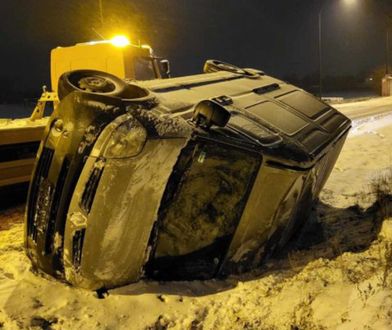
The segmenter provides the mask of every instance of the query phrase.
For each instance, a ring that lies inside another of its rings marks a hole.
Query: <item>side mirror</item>
[[[170,76],[170,62],[166,59],[161,59],[159,62],[161,70],[162,76],[162,78],[169,78]]]
[[[231,116],[230,112],[221,105],[213,101],[207,100],[203,100],[195,106],[192,120],[195,124],[197,126],[208,128],[214,125],[221,127],[226,126]]]

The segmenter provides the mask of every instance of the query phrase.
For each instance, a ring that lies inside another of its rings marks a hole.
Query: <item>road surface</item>
[[[392,97],[380,97],[374,98],[369,100],[357,102],[345,103],[341,104],[337,104],[331,105],[335,108],[340,111],[351,119],[356,119],[378,115],[392,113]]]

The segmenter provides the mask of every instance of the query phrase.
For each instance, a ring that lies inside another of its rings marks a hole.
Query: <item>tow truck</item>
[[[164,79],[170,77],[170,69],[169,62],[165,59],[155,56],[153,49],[148,45],[131,43],[125,36],[116,36],[109,40],[87,42],[65,47],[59,47],[52,49],[50,58],[51,68],[51,91],[44,85],[42,94],[29,118],[15,119],[0,119],[0,188],[7,186],[28,182],[30,179],[40,141],[49,118],[48,116],[44,116],[45,112],[56,109],[59,102],[58,89],[58,79],[65,72],[81,69],[100,70],[117,76],[123,79],[138,80]],[[91,77],[82,88],[93,93],[95,89],[105,88],[103,80],[97,77]]]

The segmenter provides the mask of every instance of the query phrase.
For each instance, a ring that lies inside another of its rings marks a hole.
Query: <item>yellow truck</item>
[[[81,69],[99,70],[113,74],[124,79],[146,80],[167,78],[170,74],[170,68],[167,60],[155,56],[150,46],[130,43],[124,36],[117,36],[110,40],[81,43],[67,47],[57,47],[51,51],[51,92],[43,86],[43,92],[34,110],[29,118],[17,119],[0,119],[0,187],[26,182],[30,180],[37,150],[49,117],[44,117],[45,108],[49,102],[56,109],[58,102],[58,81],[60,76],[66,72]],[[80,89],[91,91],[104,87],[99,79],[91,80]]]

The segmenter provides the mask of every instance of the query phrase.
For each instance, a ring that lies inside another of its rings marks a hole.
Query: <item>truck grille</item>
[[[63,162],[57,181],[51,205],[50,215],[48,223],[46,232],[45,249],[45,254],[50,254],[53,250],[53,245],[55,234],[55,223],[57,215],[59,208],[60,201],[64,186],[65,181],[69,170],[70,162],[67,158],[64,158]]]
[[[76,231],[73,237],[72,246],[72,261],[75,268],[76,270],[80,267],[82,259],[82,253],[83,245],[85,234],[85,229],[81,229],[81,230]]]
[[[97,189],[104,168],[104,164],[105,164],[103,160],[97,160],[87,182],[81,199],[80,206],[87,214],[90,212],[91,208]]]
[[[32,183],[29,201],[28,222],[28,229],[27,227],[28,236],[30,236],[35,243],[37,239],[37,227],[39,218],[46,217],[42,212],[39,212],[38,207],[39,203],[37,203],[38,199],[46,196],[46,200],[48,203],[51,198],[51,186],[47,183],[46,185],[42,184],[47,180],[49,170],[54,154],[54,150],[49,148],[44,147],[38,162],[35,173]],[[44,194],[44,190],[46,190],[46,194]]]

